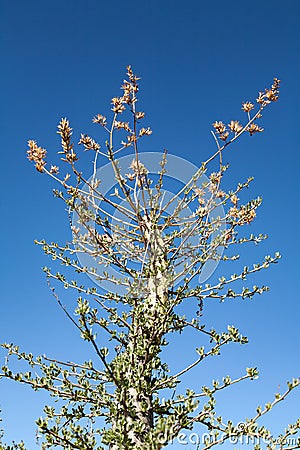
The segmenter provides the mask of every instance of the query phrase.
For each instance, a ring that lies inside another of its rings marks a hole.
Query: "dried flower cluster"
[[[248,133],[249,131],[250,136],[251,136],[256,133],[261,132],[265,131],[264,130],[264,129],[260,127],[256,124],[255,123],[251,123],[247,128]]]
[[[139,160],[133,159],[132,163],[130,164],[129,168],[132,169],[133,173],[126,174],[127,179],[131,181],[135,180],[137,181],[137,185],[141,188],[146,181],[146,176],[148,173],[148,171],[144,165]]]
[[[81,137],[78,143],[80,145],[84,145],[85,149],[88,150],[93,150],[97,151],[100,149],[100,145],[92,139],[92,138],[85,134],[81,134]]]
[[[241,109],[245,112],[249,113],[250,111],[254,109],[254,104],[250,102],[244,102],[242,103],[242,107]]]
[[[59,172],[59,167],[55,165],[51,165],[50,172],[50,174],[58,174]]]
[[[231,132],[235,132],[233,133],[237,134],[242,131],[243,127],[238,121],[231,121],[228,125]]]
[[[107,130],[107,119],[104,115],[98,114],[93,117],[92,121],[102,126],[106,131],[111,132],[115,129],[119,130],[123,130],[128,133],[125,140],[121,140],[122,147],[120,149],[134,146],[137,152],[137,141],[142,137],[152,135],[152,129],[143,127],[137,130],[137,122],[145,117],[145,113],[141,111],[136,111],[135,106],[137,99],[137,94],[139,89],[138,84],[139,78],[133,73],[131,66],[127,66],[127,73],[128,79],[124,81],[121,87],[124,95],[112,98],[112,110],[115,115],[113,121],[111,130]],[[62,118],[58,126],[58,133],[61,137],[62,154],[64,155],[61,159],[65,162],[73,164],[78,158],[77,154],[74,149],[74,145],[71,141],[73,131],[70,126],[69,122],[66,118]],[[37,146],[36,142],[32,140],[28,142],[29,145],[28,158],[36,163],[36,167],[38,171],[43,172],[46,165],[45,156],[47,151]],[[101,146],[91,137],[86,134],[81,134],[78,144],[84,146],[85,150],[92,150],[99,152]],[[131,108],[130,110],[133,115],[133,125],[131,126],[128,121],[123,121],[117,120],[117,117],[125,111],[127,106]],[[57,174],[59,170],[57,166],[51,166],[49,174]]]
[[[113,104],[112,111],[115,112],[117,114],[121,114],[126,108],[124,105],[124,103],[127,103],[124,97],[115,97],[113,98],[112,99],[112,106]]]
[[[228,145],[228,140],[230,133],[234,133],[234,137],[232,138],[230,142],[240,135],[245,129],[251,136],[256,133],[262,132],[265,130],[259,126],[253,121],[262,117],[261,112],[269,103],[277,101],[279,97],[279,93],[280,79],[274,78],[273,86],[269,89],[265,89],[265,92],[259,92],[259,95],[257,99],[257,103],[259,104],[259,108],[257,112],[251,118],[250,113],[254,108],[254,104],[248,101],[242,103],[242,110],[247,113],[248,117],[248,122],[246,125],[242,125],[236,120],[231,120],[227,128],[225,124],[221,121],[217,121],[212,124],[220,140],[226,142]]]
[[[229,215],[233,218],[238,219],[238,224],[240,225],[249,224],[253,221],[256,216],[256,211],[252,208],[243,207],[237,208],[238,207],[233,207],[229,209]]]
[[[226,131],[226,125],[221,121],[217,121],[213,123],[213,126],[218,134],[220,139],[224,141],[226,141],[229,135],[229,133],[230,132]]]
[[[148,128],[141,128],[139,132],[139,136],[150,135],[152,134],[152,129],[151,131],[150,127],[146,127]]]
[[[129,122],[124,122],[118,121],[116,120],[114,124],[116,129],[124,129],[124,130],[129,132],[132,133],[132,131],[129,125]]]
[[[106,117],[100,114],[97,115],[93,118],[93,122],[96,123],[100,124],[101,126],[105,127],[107,123],[107,121]]]
[[[276,102],[278,100],[279,96],[280,81],[278,78],[274,78],[274,81],[271,88],[269,89],[265,89],[265,91],[263,92],[259,92],[259,97],[258,95],[257,102],[262,106],[260,107],[264,107],[268,104],[272,102]]]
[[[36,168],[39,172],[43,172],[46,162],[44,158],[46,157],[47,151],[43,148],[38,146],[36,142],[33,140],[29,140],[28,142],[29,150],[27,151],[27,155],[29,160],[34,162]]]
[[[62,118],[58,126],[58,130],[57,132],[61,137],[61,144],[63,151],[62,153],[66,156],[65,157],[60,159],[62,159],[62,160],[72,164],[73,163],[78,160],[77,155],[74,151],[74,145],[71,141],[72,133],[72,129],[69,124],[69,122],[66,118]]]
[[[112,98],[112,111],[117,114],[121,114],[126,108],[125,104],[131,106],[136,103],[137,99],[136,95],[139,89],[137,81],[141,79],[134,75],[131,66],[127,66],[127,72],[128,80],[124,80],[123,84],[121,88],[123,91],[123,95],[120,97],[116,97]]]

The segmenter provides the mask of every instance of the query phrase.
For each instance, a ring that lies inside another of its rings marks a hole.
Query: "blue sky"
[[[63,205],[52,197],[53,183],[36,172],[26,159],[27,139],[35,139],[48,150],[49,159],[55,160],[59,142],[56,133],[56,126],[61,117],[69,117],[75,135],[92,130],[91,119],[96,113],[107,113],[111,97],[117,95],[128,63],[141,77],[141,103],[154,134],[144,142],[143,151],[167,150],[198,165],[215,150],[210,131],[213,120],[242,119],[241,101],[255,99],[258,92],[271,84],[275,75],[282,80],[281,100],[266,111],[261,122],[266,131],[260,135],[244,138],[229,149],[225,159],[230,165],[229,185],[253,175],[255,180],[248,196],[263,195],[263,200],[254,229],[270,236],[260,248],[244,248],[243,262],[258,262],[261,256],[280,250],[283,256],[280,263],[255,279],[271,286],[271,292],[250,302],[205,305],[205,312],[208,322],[220,328],[228,323],[233,323],[250,338],[250,345],[225,351],[224,356],[208,363],[203,370],[203,380],[228,374],[242,374],[245,366],[260,366],[261,378],[254,383],[232,389],[232,396],[220,397],[220,410],[228,406],[233,415],[250,416],[258,404],[269,401],[280,384],[282,390],[288,378],[299,376],[299,238],[299,205],[298,168],[300,161],[298,145],[299,85],[299,1],[254,1],[250,3],[214,1],[210,3],[195,0],[106,2],[93,0],[53,1],[1,1],[1,137],[2,219],[0,224],[3,256],[1,263],[2,290],[0,340],[20,344],[24,350],[69,359],[84,358],[85,348],[51,297],[41,267],[51,263],[32,242],[37,238],[63,242],[70,237]],[[7,440],[23,438],[30,448],[34,448],[34,419],[39,416],[47,397],[15,384],[0,381],[0,404]],[[277,408],[266,422],[278,432],[289,422],[295,421],[299,414],[300,391]],[[178,354],[185,353],[191,342],[187,339],[169,353],[171,364],[179,365]],[[190,382],[203,384],[200,372]]]

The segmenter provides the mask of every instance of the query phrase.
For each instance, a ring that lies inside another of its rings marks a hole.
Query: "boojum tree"
[[[184,430],[190,430],[199,423],[207,433],[201,448],[208,449],[234,437],[257,438],[255,449],[267,444],[271,448],[289,448],[289,438],[300,430],[300,420],[286,428],[280,436],[275,436],[261,423],[263,416],[300,384],[298,378],[289,381],[285,392],[276,394],[274,400],[258,408],[250,419],[241,418],[243,425],[218,416],[215,396],[218,392],[244,380],[258,378],[257,368],[247,368],[245,374],[233,379],[226,376],[208,386],[199,386],[199,391],[188,389],[180,392],[182,375],[195,369],[207,358],[218,355],[224,346],[231,343],[245,344],[248,340],[233,325],[220,332],[206,327],[203,306],[208,299],[216,299],[222,302],[229,298],[250,298],[267,290],[265,286],[234,288],[241,281],[277,262],[281,255],[277,253],[250,267],[242,267],[240,272],[229,277],[221,277],[214,284],[200,283],[201,275],[209,265],[239,259],[237,254],[229,255],[229,248],[249,243],[260,243],[266,235],[240,234],[255,218],[261,199],[257,198],[244,204],[239,201],[240,192],[249,186],[251,178],[229,191],[222,190],[222,179],[228,167],[223,162],[223,152],[243,134],[255,135],[264,131],[258,123],[265,108],[278,99],[280,81],[275,78],[271,87],[259,93],[256,103],[244,102],[242,108],[245,119],[242,123],[234,119],[227,125],[220,121],[213,123],[213,134],[216,150],[172,196],[166,196],[165,184],[168,174],[168,153],[163,151],[158,172],[152,176],[140,155],[140,139],[152,133],[151,128],[140,126],[145,114],[137,109],[139,80],[129,65],[121,96],[113,98],[111,120],[98,113],[93,120],[107,136],[103,148],[90,136],[82,133],[77,146],[72,141],[72,129],[67,119],[63,118],[58,127],[62,148],[60,152],[65,170],[46,163],[46,151],[33,140],[29,141],[28,157],[38,171],[51,177],[60,186],[53,193],[67,205],[72,231],[72,241],[64,245],[37,241],[48,256],[66,266],[63,273],[44,268],[52,292],[58,303],[80,333],[81,338],[94,350],[94,359],[82,362],[61,361],[44,356],[34,357],[11,344],[2,344],[7,350],[7,359],[0,376],[30,385],[34,390],[44,390],[59,401],[59,407],[45,406],[44,417],[37,419],[38,439],[42,449],[58,447],[68,449],[130,449],[157,450],[165,447]],[[170,336],[190,328],[198,335],[194,361],[174,374],[160,355]],[[74,313],[65,306],[53,285],[57,282],[74,291],[78,302]],[[110,190],[103,191],[98,169],[105,161],[109,165],[115,177]],[[92,153],[92,176],[85,176],[78,163],[81,148]],[[9,361],[13,356],[28,364],[29,371],[16,373],[10,370]],[[194,316],[190,318],[182,313],[187,302],[195,302]],[[131,151],[130,166],[121,166],[122,154]],[[2,444],[2,449],[25,448],[23,442],[9,446]],[[72,281],[66,275],[72,268],[78,278]],[[218,167],[210,173],[211,162]],[[106,334],[108,346],[102,346]],[[292,447],[300,448],[299,439]]]

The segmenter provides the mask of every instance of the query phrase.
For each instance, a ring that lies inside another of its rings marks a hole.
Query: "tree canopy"
[[[141,125],[145,115],[138,107],[139,79],[128,65],[121,96],[112,97],[110,119],[100,113],[92,119],[104,133],[103,146],[87,134],[81,134],[78,144],[73,143],[73,131],[68,120],[63,117],[58,126],[61,148],[62,167],[47,164],[47,151],[34,140],[29,140],[28,159],[34,163],[38,172],[49,175],[58,185],[53,194],[66,205],[73,239],[65,244],[36,241],[48,256],[63,266],[60,271],[44,268],[50,288],[58,304],[94,352],[94,358],[87,361],[61,361],[44,356],[35,357],[12,344],[2,344],[7,350],[7,359],[0,376],[30,385],[34,390],[45,390],[59,402],[44,407],[44,416],[37,419],[38,441],[42,448],[86,449],[129,449],[157,450],[165,447],[183,432],[201,424],[204,431],[199,447],[206,450],[233,438],[251,438],[254,448],[286,449],[300,448],[300,440],[295,438],[292,446],[289,439],[300,431],[300,420],[287,426],[280,436],[274,436],[262,423],[263,417],[300,384],[299,378],[289,381],[285,390],[264,406],[258,406],[252,417],[235,423],[218,414],[216,394],[235,384],[258,378],[257,367],[249,367],[237,379],[226,375],[206,386],[199,383],[199,390],[186,389],[181,391],[182,377],[199,366],[207,358],[220,355],[223,347],[232,343],[244,345],[248,341],[233,324],[221,331],[205,326],[205,303],[209,300],[248,299],[269,289],[264,285],[244,286],[244,280],[278,262],[280,255],[268,256],[263,260],[210,284],[208,279],[217,265],[239,260],[238,246],[254,243],[258,244],[267,237],[246,232],[248,226],[255,218],[261,197],[242,203],[239,197],[252,181],[252,177],[229,190],[223,189],[223,178],[229,166],[223,163],[223,152],[243,134],[255,135],[263,132],[260,122],[264,109],[278,100],[280,80],[275,77],[271,87],[259,93],[256,102],[247,101],[242,104],[244,121],[231,120],[227,125],[221,121],[214,122],[212,134],[216,147],[212,155],[183,183],[173,183],[172,196],[166,189],[167,177],[172,175],[167,166],[172,158],[167,151],[161,152],[157,172],[150,171],[140,150],[140,140],[152,133],[150,127]],[[180,336],[188,328],[197,334],[194,361],[174,374],[161,355],[173,334]],[[71,290],[76,298],[76,306],[73,311],[66,307],[57,289],[58,284]],[[80,167],[81,150],[92,153],[92,174]],[[10,358],[16,358],[28,364],[28,372],[15,372],[10,369]],[[8,445],[1,444],[2,449],[25,449],[24,443]],[[192,316],[183,312],[188,301],[194,305]],[[99,177],[100,172],[105,177],[110,173],[108,186]],[[101,172],[103,160],[109,165]],[[121,164],[130,158],[130,165]]]

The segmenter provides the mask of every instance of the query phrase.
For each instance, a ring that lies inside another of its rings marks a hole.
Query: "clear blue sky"
[[[206,319],[219,329],[228,323],[237,325],[251,339],[248,346],[228,349],[223,356],[211,361],[191,379],[194,385],[225,374],[240,375],[246,366],[259,365],[262,377],[254,383],[232,389],[232,396],[220,396],[220,411],[228,404],[236,419],[250,416],[258,404],[270,401],[279,384],[283,390],[286,379],[299,375],[299,253],[299,123],[299,30],[300,4],[297,0],[236,2],[188,0],[120,1],[107,2],[94,0],[11,1],[5,0],[1,2],[1,164],[2,193],[1,198],[1,316],[0,341],[19,343],[25,351],[71,359],[84,359],[85,348],[49,293],[41,267],[51,263],[33,243],[34,238],[65,241],[69,236],[63,205],[52,197],[50,180],[35,172],[25,157],[27,139],[37,139],[54,159],[58,144],[56,126],[61,117],[68,116],[77,135],[90,129],[90,118],[108,110],[110,98],[118,94],[126,65],[130,64],[141,77],[141,99],[154,135],[145,141],[144,151],[159,151],[164,148],[199,165],[214,149],[210,131],[213,120],[242,119],[241,101],[255,99],[257,92],[270,84],[275,75],[282,80],[281,101],[267,109],[262,121],[266,133],[242,140],[228,151],[225,159],[231,166],[229,180],[233,183],[253,175],[255,180],[249,196],[263,195],[264,201],[258,215],[256,229],[271,236],[260,248],[247,248],[243,260],[250,264],[259,260],[260,256],[280,250],[283,257],[280,263],[256,279],[270,285],[271,292],[250,302],[205,305]],[[0,405],[8,440],[23,438],[30,448],[34,448],[34,419],[40,415],[46,397],[16,384],[0,382]],[[295,392],[292,398],[280,405],[268,419],[268,425],[276,431],[299,416],[300,392]],[[186,340],[178,350],[170,350],[171,364],[180,365],[178,356],[189,344]]]

